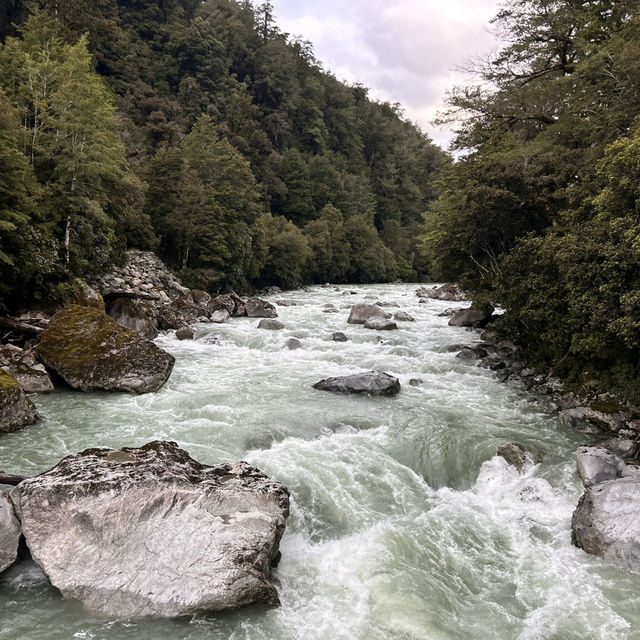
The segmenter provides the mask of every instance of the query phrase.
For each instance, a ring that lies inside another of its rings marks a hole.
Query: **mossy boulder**
[[[0,368],[0,433],[8,433],[36,422],[38,418],[36,409],[32,402],[26,397],[22,388],[14,376],[4,369]]]
[[[170,376],[175,360],[171,355],[158,347],[153,342],[144,339],[135,331],[122,327],[101,310],[70,304],[55,315],[42,335],[37,350],[38,357],[45,365],[71,387],[82,391],[126,391],[138,393],[153,392],[159,390]]]

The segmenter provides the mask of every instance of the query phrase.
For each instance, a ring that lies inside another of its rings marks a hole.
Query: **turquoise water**
[[[591,557],[570,545],[570,518],[580,493],[573,457],[584,437],[564,430],[554,417],[544,414],[534,398],[497,382],[491,373],[454,357],[458,346],[480,341],[478,333],[450,327],[437,313],[465,303],[419,302],[413,285],[350,286],[357,296],[321,287],[274,296],[298,302],[296,307],[277,307],[286,330],[273,332],[256,329],[258,319],[238,318],[225,325],[198,325],[195,342],[179,342],[169,334],[156,342],[177,357],[172,377],[160,393],[140,396],[59,392],[35,399],[43,419],[37,425],[0,438],[0,470],[30,475],[42,472],[70,453],[94,446],[138,446],[154,439],[173,439],[203,463],[245,459],[288,486],[292,495],[292,513],[281,546],[282,560],[276,572],[282,606],[275,609],[247,608],[232,613],[181,620],[110,620],[91,615],[77,602],[63,600],[33,563],[21,563],[0,576],[0,636],[1,640],[134,639],[323,639],[615,639],[640,638],[640,576]],[[401,379],[402,391],[396,398],[339,396],[310,388],[320,378],[379,368]],[[376,332],[346,323],[349,308],[368,294],[399,305],[417,319],[394,332]],[[494,453],[499,445],[515,439],[540,455],[543,461],[521,476]],[[289,352],[283,345],[289,336],[300,339],[304,348]],[[333,331],[344,331],[351,339],[345,344],[328,339]],[[325,303],[336,304],[339,314],[322,313]],[[206,342],[210,334],[222,334],[222,344]],[[411,378],[423,379],[422,387],[408,386]]]

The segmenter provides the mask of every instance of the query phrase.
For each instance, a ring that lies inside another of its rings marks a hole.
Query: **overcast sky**
[[[471,57],[488,53],[496,47],[488,22],[497,12],[501,0],[272,0],[280,30],[313,42],[316,58],[339,79],[352,83],[357,82],[369,87],[373,98],[401,103],[408,118],[416,122],[438,143],[446,147],[451,134],[429,124],[442,105],[446,90],[465,78],[454,70]]]

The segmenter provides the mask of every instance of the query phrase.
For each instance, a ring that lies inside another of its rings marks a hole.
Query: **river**
[[[276,572],[282,605],[274,609],[255,607],[219,615],[179,620],[112,620],[91,615],[77,602],[63,600],[33,562],[20,563],[0,576],[0,639],[5,640],[219,640],[354,640],[554,639],[607,640],[640,638],[640,577],[586,554],[570,545],[570,519],[581,490],[575,467],[575,450],[585,437],[566,430],[531,397],[496,381],[492,373],[454,357],[459,347],[480,341],[478,333],[448,326],[438,312],[465,304],[434,301],[419,305],[414,285],[374,285],[289,292],[270,298],[295,300],[297,306],[277,308],[285,331],[257,330],[257,319],[237,318],[224,325],[198,325],[196,341],[179,342],[171,334],[156,341],[177,358],[170,381],[159,393],[139,396],[58,392],[35,400],[43,419],[37,425],[0,438],[0,470],[31,475],[44,471],[69,454],[94,446],[138,446],[155,439],[174,439],[196,459],[209,464],[245,459],[289,487],[293,506],[281,546],[282,560]],[[402,392],[395,398],[340,396],[310,388],[320,378],[379,368],[401,379]],[[417,319],[391,332],[375,332],[346,322],[350,307],[370,295],[398,304]],[[499,445],[516,439],[543,460],[522,476],[494,454]],[[304,348],[292,352],[283,347],[287,337],[298,337]],[[342,344],[329,339],[333,331],[344,331],[351,340]],[[335,303],[340,313],[322,313],[325,303]],[[412,377],[424,381],[418,388],[407,384]],[[207,341],[213,333],[222,335],[218,343]]]

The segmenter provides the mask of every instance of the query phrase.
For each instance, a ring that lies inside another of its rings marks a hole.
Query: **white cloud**
[[[489,53],[496,46],[488,21],[498,12],[499,0],[380,0],[354,0],[350,2],[301,0],[274,0],[278,23],[282,30],[311,41],[317,58],[340,79],[351,83],[358,82],[370,87],[372,96],[378,99],[401,103],[408,118],[414,120],[438,142],[447,145],[451,133],[441,131],[430,125],[437,111],[443,107],[445,92],[455,84],[465,80],[464,74],[456,70],[470,58]]]

